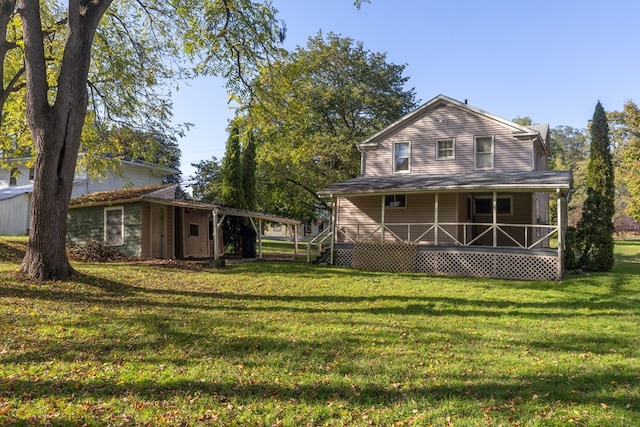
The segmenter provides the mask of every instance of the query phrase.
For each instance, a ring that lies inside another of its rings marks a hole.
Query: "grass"
[[[301,262],[262,262],[239,264],[215,271],[190,264],[75,264],[81,275],[67,283],[32,284],[16,275],[25,240],[0,238],[0,425],[239,425],[272,426],[336,425],[481,426],[491,425],[590,426],[640,426],[640,241],[619,241],[616,245],[617,263],[612,273],[569,276],[562,283],[431,277],[418,274],[392,274],[308,265]]]

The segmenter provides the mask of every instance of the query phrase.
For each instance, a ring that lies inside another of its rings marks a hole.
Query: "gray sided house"
[[[175,198],[176,185],[159,185],[93,193],[74,199],[70,203],[67,226],[67,241],[72,244],[83,245],[96,241],[112,247],[124,254],[145,259],[154,258],[212,258],[217,259],[223,255],[221,224],[227,216],[236,216],[248,218],[256,229],[261,229],[262,221],[276,222],[296,226],[300,223],[295,220],[253,212],[234,209],[212,204]],[[260,256],[262,255],[260,239]]]
[[[568,171],[549,171],[547,166],[551,153],[549,127],[545,125],[522,126],[456,100],[440,95],[358,145],[362,154],[361,176],[326,188],[318,194],[331,200],[333,208],[331,239],[332,261],[339,265],[393,271],[418,271],[432,274],[507,278],[529,280],[560,280],[564,271],[564,236],[566,228],[566,197],[572,186],[572,173]],[[555,215],[551,215],[551,200],[555,201]]]
[[[22,159],[9,159],[9,168],[0,168],[0,235],[25,235],[29,233],[31,200],[33,191],[34,169],[28,166],[33,159],[26,158]],[[91,178],[81,164],[75,174],[71,198],[76,198],[86,194],[103,191],[121,189],[127,187],[137,187],[159,185],[163,183],[163,176],[179,174],[179,170],[132,159],[119,159],[115,165],[117,170],[107,170],[103,178]]]

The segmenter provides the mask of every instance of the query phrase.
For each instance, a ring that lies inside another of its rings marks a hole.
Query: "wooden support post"
[[[438,226],[439,220],[438,214],[439,210],[439,193],[437,192],[435,193],[434,214],[434,242],[435,246],[438,246],[439,240],[439,224]]]
[[[494,191],[492,194],[492,204],[493,224],[493,247],[497,247],[497,192]]]
[[[564,222],[564,208],[563,204],[565,199],[562,197],[561,190],[557,188],[556,192],[557,200],[557,240],[558,249],[557,272],[557,279],[559,282],[562,278],[564,271],[564,251],[565,247],[564,230],[565,225]]]
[[[338,227],[338,203],[336,198],[332,196],[331,198],[332,202],[332,222],[331,227],[332,227],[330,247],[330,264],[333,265],[334,261],[335,242],[337,237]]]
[[[294,229],[294,256],[297,256],[298,254],[298,225],[296,224],[293,225]]]
[[[383,243],[385,239],[385,197],[383,194],[381,197],[381,237]]]

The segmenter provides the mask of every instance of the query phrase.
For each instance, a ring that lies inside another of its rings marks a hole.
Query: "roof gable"
[[[523,126],[480,109],[446,96],[444,95],[438,95],[415,110],[407,114],[385,128],[358,144],[358,148],[362,151],[377,147],[378,141],[388,135],[397,131],[412,122],[433,112],[443,105],[453,107],[467,113],[472,114],[485,119],[490,120],[510,129],[515,137],[536,137],[540,138],[540,142],[544,145],[544,136],[540,136],[540,129],[533,127]]]

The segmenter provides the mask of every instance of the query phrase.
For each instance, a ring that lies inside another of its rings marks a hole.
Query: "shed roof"
[[[349,180],[334,184],[322,190],[318,194],[322,197],[374,194],[389,194],[401,192],[469,191],[477,192],[484,191],[538,191],[545,192],[559,190],[566,192],[573,187],[572,171],[528,171],[524,172],[498,173],[494,172],[477,172],[462,174],[434,175],[418,174],[398,174],[394,175],[357,177]]]
[[[19,196],[23,194],[29,193],[33,193],[33,184],[26,185],[18,186],[13,186],[7,187],[0,189],[0,200],[4,200]]]
[[[272,222],[283,224],[298,225],[301,221],[294,219],[252,211],[227,207],[222,205],[184,199],[170,199],[157,196],[172,187],[176,188],[177,184],[167,184],[156,186],[136,187],[125,189],[91,193],[71,200],[70,209],[94,206],[106,206],[110,205],[131,203],[145,201],[166,205],[211,211],[215,211],[219,214],[240,217],[261,219]]]

